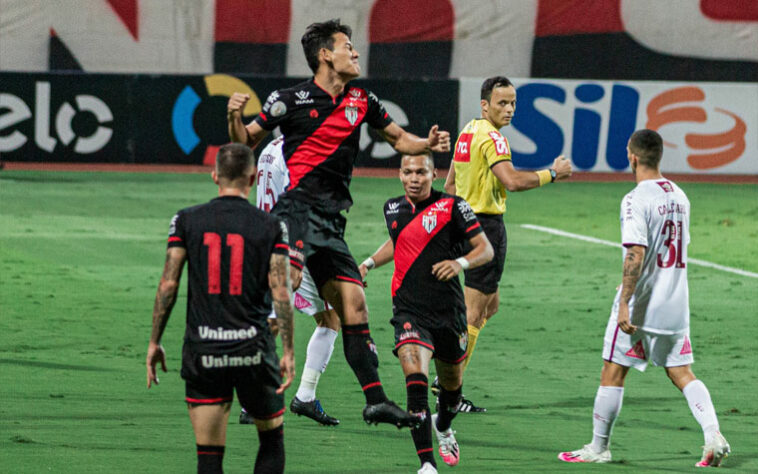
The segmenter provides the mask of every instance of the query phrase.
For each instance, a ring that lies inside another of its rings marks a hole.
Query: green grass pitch
[[[158,387],[146,391],[144,362],[154,295],[163,264],[168,223],[175,210],[213,198],[216,191],[208,175],[71,173],[7,171],[0,173],[0,471],[16,473],[192,472],[195,468],[194,440],[183,400],[184,386],[179,374],[186,290],[183,286],[163,341],[168,353],[168,370]],[[563,465],[555,458],[558,451],[576,449],[590,440],[592,405],[599,377],[602,336],[621,271],[621,250],[526,229],[520,224],[536,224],[616,242],[619,238],[618,211],[621,197],[634,186],[631,181],[619,183],[565,183],[509,196],[506,218],[509,248],[505,274],[500,284],[502,308],[483,331],[463,385],[466,395],[490,410],[486,415],[460,414],[454,422],[462,458],[455,472],[688,472],[699,458],[702,435],[681,394],[668,382],[661,368],[651,368],[643,375],[632,371],[611,445],[615,463],[602,466]],[[694,371],[710,388],[723,430],[734,451],[724,464],[729,472],[758,472],[758,372],[756,368],[758,279],[690,264],[690,280]],[[363,397],[345,361],[339,337],[331,364],[321,379],[318,394],[328,412],[343,422],[336,428],[324,428],[303,417],[284,416],[288,473],[414,472],[419,467],[409,433],[386,426],[367,426],[361,419]],[[690,257],[758,273],[758,185],[681,184],[692,202]],[[403,194],[399,180],[356,178],[351,186],[356,203],[348,215],[347,241],[359,262],[387,238],[380,207],[387,197]],[[403,375],[391,351],[389,279],[390,265],[370,273],[367,294],[372,332],[380,352],[380,373],[389,396],[405,406]],[[258,443],[253,427],[238,425],[236,402],[230,420],[225,468],[230,473],[251,471]],[[296,318],[297,366],[300,372],[314,322],[300,314]],[[289,403],[300,375],[285,397]],[[440,472],[454,472],[440,462]]]

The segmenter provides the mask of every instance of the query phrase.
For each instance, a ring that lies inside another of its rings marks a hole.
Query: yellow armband
[[[550,171],[551,170],[546,169],[542,170],[536,171],[537,176],[538,174],[539,182],[539,186],[543,186],[548,183],[552,182],[552,177]]]

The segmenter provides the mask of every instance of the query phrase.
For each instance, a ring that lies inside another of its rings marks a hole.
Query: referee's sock
[[[487,320],[485,319],[481,327],[477,329],[477,327],[469,324],[467,328],[468,332],[467,356],[463,363],[463,367],[464,371],[465,371],[472,357],[477,341],[480,332],[486,324]]]
[[[462,397],[462,386],[460,386],[455,390],[449,391],[442,387],[439,396],[439,408],[437,422],[437,431],[444,431],[450,428],[453,419],[456,415],[458,411],[458,405]]]
[[[258,432],[260,445],[256,459],[254,473],[259,474],[278,474],[284,472],[285,464],[285,456],[283,436],[283,425],[271,430]]]
[[[378,373],[378,358],[375,344],[371,338],[368,323],[343,326],[343,346],[346,359],[361,385],[367,404],[376,404],[387,401]]]
[[[223,468],[222,468],[225,446],[218,446],[202,445],[196,444],[197,452],[197,470],[198,474],[219,474],[223,473]]]
[[[414,373],[406,376],[407,406],[408,411],[415,414],[420,414],[423,421],[418,428],[410,429],[414,443],[421,465],[428,462],[436,467],[432,442],[432,433],[430,411],[428,404],[428,380],[427,376],[421,373]]]

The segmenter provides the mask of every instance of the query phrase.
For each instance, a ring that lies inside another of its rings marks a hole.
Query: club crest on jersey
[[[430,212],[422,217],[422,225],[425,230],[430,234],[436,228],[437,224],[437,215]]]
[[[352,126],[353,124],[354,126],[357,121],[358,117],[358,107],[355,107],[349,106],[345,108],[345,116]]]

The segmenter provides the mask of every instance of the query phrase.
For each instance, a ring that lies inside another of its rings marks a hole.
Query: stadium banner
[[[562,154],[570,158],[576,171],[611,172],[628,170],[626,147],[628,138],[634,130],[644,128],[657,130],[664,138],[664,158],[661,169],[665,172],[703,174],[758,174],[758,83],[663,82],[513,79],[517,92],[517,110],[511,126],[501,130],[511,144],[514,165],[519,168],[534,169],[549,166],[555,157]],[[469,120],[480,115],[480,88],[484,78],[465,78],[460,80],[459,115],[459,129]]]
[[[222,74],[204,76],[16,73],[0,73],[0,154],[4,160],[28,162],[68,162],[115,163],[212,164],[218,147],[228,141],[226,122],[226,102],[233,92],[247,93],[252,97],[243,111],[243,119],[247,122],[260,112],[262,104],[272,90],[297,84],[302,78],[282,78],[238,77]],[[439,124],[442,129],[455,133],[457,121],[458,82],[453,80],[367,80],[355,82],[374,92],[382,100],[393,119],[409,131],[425,136],[432,125]],[[395,167],[399,165],[399,155],[373,131],[364,125],[361,132],[358,166]],[[448,167],[449,157],[440,156],[439,166]]]

